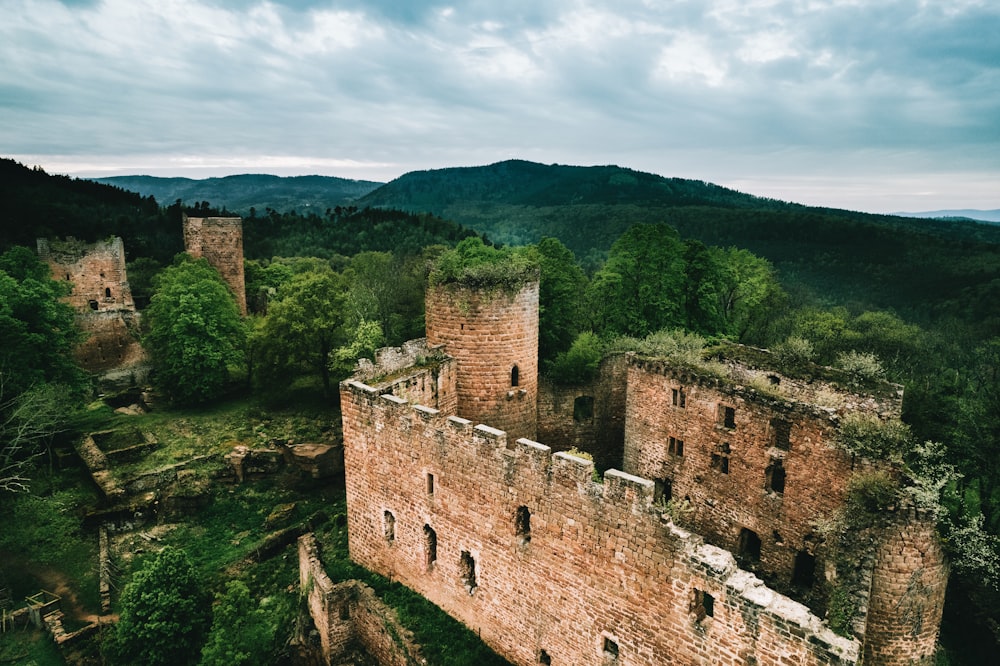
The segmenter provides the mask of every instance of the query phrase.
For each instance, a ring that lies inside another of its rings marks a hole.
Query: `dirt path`
[[[113,615],[99,615],[88,611],[81,603],[76,592],[67,576],[59,570],[51,566],[26,561],[22,558],[7,558],[12,565],[13,572],[19,569],[38,580],[41,588],[61,597],[60,607],[66,617],[76,621],[87,623],[112,621],[118,618]]]

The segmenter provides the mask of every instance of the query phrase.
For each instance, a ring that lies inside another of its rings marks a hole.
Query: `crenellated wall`
[[[247,314],[245,282],[242,219],[238,217],[218,217],[192,218],[185,215],[183,219],[183,232],[185,251],[195,258],[204,257],[217,271],[230,288],[243,315]]]
[[[593,480],[593,463],[525,439],[512,440],[502,431],[407,402],[382,383],[376,388],[352,380],[341,384],[351,558],[365,566],[407,584],[468,625],[504,657],[517,664],[759,664],[859,664],[859,642],[837,636],[802,605],[765,587],[754,575],[738,568],[732,555],[673,525],[653,502],[654,482],[611,469],[600,483]]]
[[[533,281],[512,294],[504,290],[480,291],[452,283],[429,288],[426,295],[426,329],[428,345],[443,345],[448,355],[456,359],[457,410],[462,417],[493,424],[517,437],[536,438],[538,377],[538,283]]]

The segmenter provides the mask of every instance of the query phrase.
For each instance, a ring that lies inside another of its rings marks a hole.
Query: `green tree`
[[[603,268],[593,277],[588,294],[588,300],[595,319],[595,328],[604,338],[616,334],[637,337],[643,337],[654,331],[684,325],[683,294],[685,282],[684,246],[674,228],[664,224],[648,225],[639,223],[626,231],[613,245],[608,259]]]
[[[559,353],[550,365],[549,376],[555,382],[565,384],[580,384],[592,380],[596,375],[604,353],[604,348],[598,336],[588,330],[579,334],[567,351]]]
[[[203,259],[195,260],[184,254],[174,265],[163,270],[156,278],[156,291],[146,312],[150,332],[143,339],[155,372],[155,381],[175,402],[193,404],[207,400],[223,390],[230,378],[230,368],[243,362],[245,331],[235,299],[217,272]]]
[[[0,357],[0,492],[25,491],[34,464],[51,443],[53,435],[67,429],[70,416],[82,397],[87,383],[86,376],[73,360],[72,349],[83,336],[75,325],[72,309],[58,299],[68,293],[68,285],[50,279],[48,266],[40,261],[27,247],[15,247],[0,255]]]
[[[72,307],[58,300],[69,293],[68,283],[51,280],[49,267],[40,261],[32,251],[25,247],[17,246],[0,255],[0,341],[0,382],[3,386],[3,397],[9,400],[29,389],[44,384],[62,384],[79,393],[86,385],[86,377],[72,357],[73,347],[84,337],[75,325]]]
[[[543,362],[553,359],[558,353],[566,351],[580,332],[584,313],[584,297],[588,281],[572,252],[556,238],[547,237],[540,240],[533,250],[540,268],[539,303],[539,359]]]
[[[295,377],[306,372],[318,374],[326,394],[331,396],[330,352],[347,342],[348,336],[344,326],[347,285],[342,275],[327,268],[296,274],[278,290],[278,299],[270,304],[268,315],[254,333],[256,354],[257,382],[274,387],[288,386]]]
[[[378,324],[386,340],[391,344],[399,344],[408,339],[421,336],[423,327],[423,293],[425,288],[422,263],[414,260],[407,260],[386,252],[363,252],[354,256],[343,274],[348,286],[345,314],[348,327],[353,328],[364,322],[374,322]]]
[[[209,618],[208,600],[203,591],[203,585],[185,551],[168,546],[145,564],[125,587],[120,600],[120,618],[113,631],[106,649],[107,654],[115,664],[141,664],[170,666],[196,663]]]
[[[252,666],[272,663],[271,656],[276,628],[265,611],[257,607],[245,583],[236,580],[227,582],[225,593],[217,595],[212,610],[212,627],[202,651],[200,665],[205,666]]]
[[[715,248],[716,260],[721,269],[719,293],[719,312],[723,318],[725,334],[741,342],[758,342],[767,337],[767,324],[774,319],[774,312],[784,310],[786,298],[769,261],[746,250],[732,247],[724,249]]]

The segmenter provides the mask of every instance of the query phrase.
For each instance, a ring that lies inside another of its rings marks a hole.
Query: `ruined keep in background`
[[[203,257],[217,270],[232,292],[243,315],[247,314],[244,267],[242,219],[238,217],[216,217],[196,218],[183,216],[183,232],[185,252],[196,258]]]
[[[36,239],[39,258],[49,265],[53,279],[72,283],[72,291],[65,300],[75,309],[77,323],[87,336],[74,353],[83,369],[92,372],[102,372],[136,365],[145,359],[138,341],[139,321],[126,274],[123,239],[116,237],[111,239],[90,244],[70,238],[63,240]]]
[[[534,414],[524,414],[510,370],[538,367],[487,347],[511,331],[538,329],[523,306],[538,285],[530,284],[516,294],[431,291],[427,301],[428,340],[384,351],[341,386],[351,558],[416,590],[479,633],[499,653],[516,664],[871,664],[932,664],[948,572],[931,517],[911,508],[896,506],[859,534],[849,552],[837,554],[817,527],[843,507],[850,477],[876,469],[892,473],[890,465],[851,456],[834,444],[839,420],[850,412],[897,417],[901,396],[897,387],[866,395],[820,381],[800,382],[737,360],[708,373],[630,354],[608,358],[591,386],[539,387]],[[834,602],[852,611],[846,637],[835,634],[824,619]],[[601,481],[591,461],[564,452],[572,445],[592,452],[606,470]],[[474,337],[484,342],[480,350],[460,346]]]

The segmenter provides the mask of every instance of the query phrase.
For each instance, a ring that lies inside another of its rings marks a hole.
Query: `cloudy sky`
[[[0,0],[0,155],[75,177],[145,173],[199,178],[235,173],[318,174],[386,181],[411,170],[486,164],[510,158],[562,164],[615,164],[658,174],[706,180],[760,195],[807,203],[873,211],[1000,208],[1000,7],[998,0],[374,0]]]

